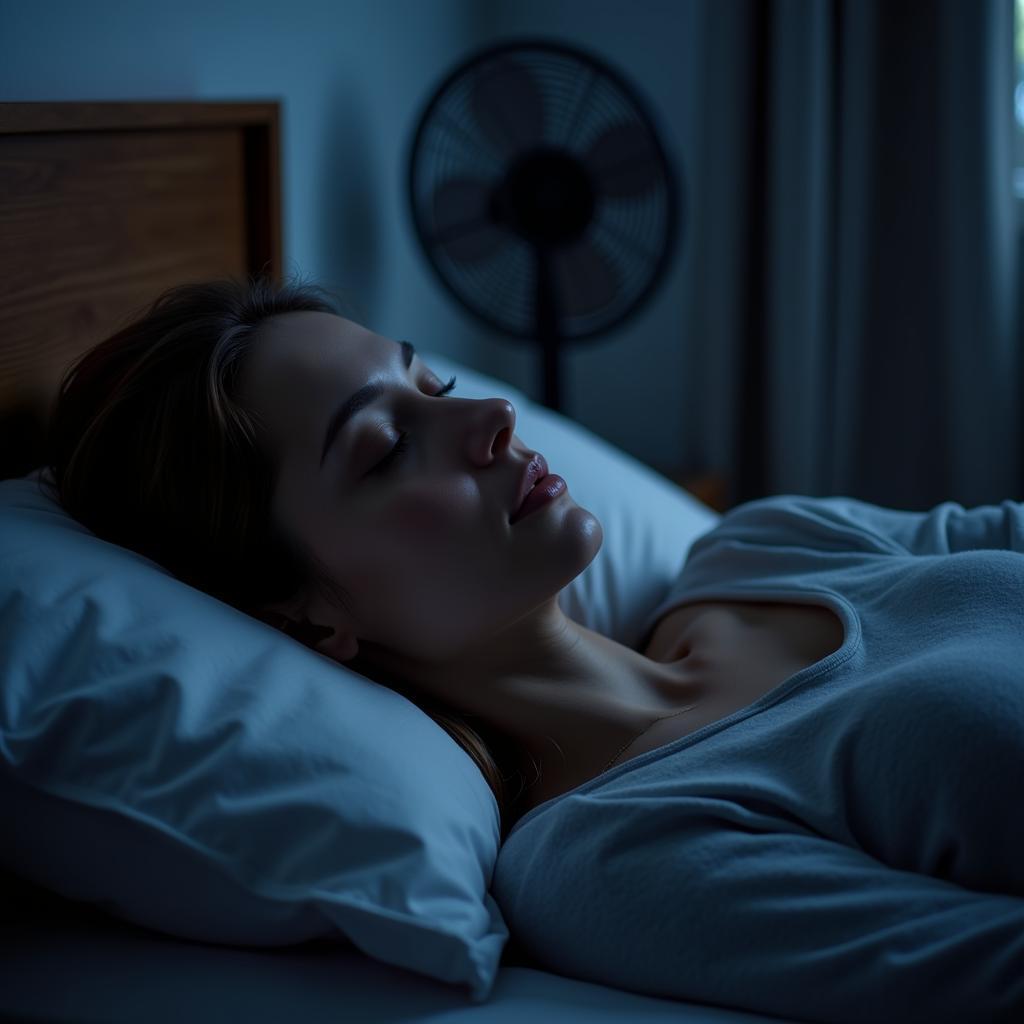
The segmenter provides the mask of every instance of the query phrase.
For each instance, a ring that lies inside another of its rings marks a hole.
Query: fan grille
[[[410,161],[410,189],[413,219],[422,244],[442,282],[480,318],[512,336],[535,339],[538,332],[537,276],[539,248],[547,252],[558,313],[556,332],[561,339],[580,339],[609,330],[645,298],[664,269],[672,246],[676,218],[675,179],[647,113],[618,76],[594,58],[554,44],[534,42],[505,45],[475,56],[454,71],[440,87],[421,116]],[[545,154],[579,167],[594,190],[591,208],[572,177],[525,176],[534,189],[515,194],[520,204],[508,203],[514,171],[532,160],[537,166]],[[525,230],[526,223],[559,229],[554,213],[571,207],[588,211],[578,232],[566,226],[565,237],[542,238]],[[535,221],[504,218],[501,212],[525,206],[531,207]]]

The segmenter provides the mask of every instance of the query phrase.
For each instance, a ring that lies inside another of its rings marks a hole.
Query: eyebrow
[[[352,394],[348,399],[337,408],[328,421],[320,461],[321,467],[335,438],[348,421],[361,410],[381,397],[385,388],[376,383],[365,385]],[[405,368],[409,370],[416,351],[414,346],[410,341],[402,340],[396,342],[400,347]]]

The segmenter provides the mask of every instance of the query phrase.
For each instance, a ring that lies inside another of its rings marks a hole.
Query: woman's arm
[[[761,547],[793,547],[830,554],[849,552],[906,555],[939,555],[979,549],[1004,550],[1024,553],[1024,503],[1007,500],[995,505],[984,505],[968,509],[953,501],[944,502],[923,513],[886,508],[848,497],[818,498],[794,495],[780,495],[747,503],[730,511],[716,527],[693,543],[687,567],[725,542]]]
[[[844,517],[876,535],[888,538],[911,554],[918,555],[948,554],[977,549],[1000,549],[1024,553],[1024,504],[1007,499],[996,505],[983,505],[968,509],[955,502],[946,501],[925,512],[913,512],[890,509],[849,498],[823,499],[842,513]]]

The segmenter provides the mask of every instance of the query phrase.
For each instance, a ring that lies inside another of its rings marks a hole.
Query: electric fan
[[[608,332],[641,306],[662,278],[674,248],[681,186],[638,95],[608,65],[582,51],[549,41],[517,40],[478,52],[448,74],[424,108],[411,145],[408,182],[413,223],[424,252],[443,284],[483,323],[515,338],[526,339],[542,348],[542,401],[554,410],[561,407],[559,363],[561,346]]]

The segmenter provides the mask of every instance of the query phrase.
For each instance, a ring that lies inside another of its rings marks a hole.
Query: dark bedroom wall
[[[411,339],[460,359],[469,355],[475,332],[460,311],[451,306],[430,279],[413,245],[404,203],[405,144],[420,98],[445,67],[478,37],[475,0],[299,0],[286,4],[261,0],[139,0],[135,2],[59,0],[0,0],[0,100],[187,100],[276,99],[282,103],[282,195],[285,268],[321,281],[349,299],[353,318],[382,333]]]
[[[706,462],[715,445],[704,415],[716,404],[705,381],[720,354],[708,353],[688,327],[693,289],[701,286],[701,266],[730,209],[708,210],[699,141],[714,113],[714,100],[701,85],[706,56],[700,43],[703,0],[295,0],[287,5],[261,0],[140,0],[131,4],[112,0],[0,0],[0,100],[280,99],[283,105],[282,162],[285,267],[322,281],[348,298],[354,318],[381,333],[404,338],[501,377],[539,398],[535,353],[482,327],[438,285],[418,252],[406,209],[405,160],[416,119],[429,94],[452,67],[477,49],[520,34],[543,35],[591,50],[633,81],[655,111],[666,145],[686,176],[687,228],[668,275],[651,302],[617,331],[569,353],[566,411],[609,440],[654,465],[681,468]]]

